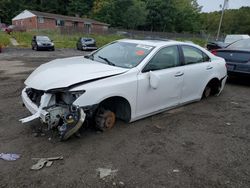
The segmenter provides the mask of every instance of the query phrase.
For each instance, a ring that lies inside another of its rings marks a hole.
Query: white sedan
[[[117,118],[127,122],[131,122],[181,105],[199,100],[210,95],[219,95],[225,84],[227,77],[227,73],[225,60],[212,54],[206,50],[198,46],[193,44],[174,41],[144,40],[135,40],[123,39],[111,43],[105,46],[85,57],[74,57],[54,60],[39,67],[31,74],[25,82],[26,87],[22,90],[22,99],[25,106],[33,115],[20,120],[24,123],[40,118],[50,128],[57,127],[61,136],[61,140],[65,140],[78,131],[81,127],[86,126],[87,122],[93,122],[98,129],[103,130],[109,129],[113,127]]]

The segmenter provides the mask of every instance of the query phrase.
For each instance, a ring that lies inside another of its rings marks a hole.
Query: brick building
[[[90,32],[98,33],[102,33],[107,31],[109,26],[109,24],[103,23],[92,19],[76,17],[60,15],[56,14],[42,12],[30,10],[25,10],[12,19],[12,24],[18,27],[25,28],[23,29],[30,30],[39,30],[43,29],[50,30],[58,29],[58,28],[62,30],[70,30],[79,32],[92,33]]]

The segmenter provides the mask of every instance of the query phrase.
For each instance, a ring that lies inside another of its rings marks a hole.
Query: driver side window
[[[156,54],[149,62],[145,67],[142,72],[154,71],[159,70],[175,67],[180,65],[179,57],[179,53],[178,48],[177,46],[169,46],[171,47],[166,47],[158,51]]]

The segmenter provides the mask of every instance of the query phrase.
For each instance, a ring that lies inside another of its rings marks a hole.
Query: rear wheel
[[[208,98],[211,94],[212,90],[210,86],[208,85],[207,85],[204,90],[203,94],[203,98]]]
[[[104,131],[111,129],[114,127],[116,121],[116,117],[115,113],[109,110],[108,110],[101,108],[97,111],[95,118],[95,122],[96,126],[99,130]]]
[[[204,90],[203,92],[203,96],[201,97],[206,98],[208,98],[210,96],[215,95],[219,93],[221,88],[221,84],[219,80],[217,79],[212,79],[207,85]]]

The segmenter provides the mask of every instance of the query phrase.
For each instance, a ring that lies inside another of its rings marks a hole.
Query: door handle
[[[207,70],[213,69],[213,67],[211,66],[207,66],[206,69]]]
[[[182,72],[177,72],[175,75],[175,77],[179,77],[185,74]]]

